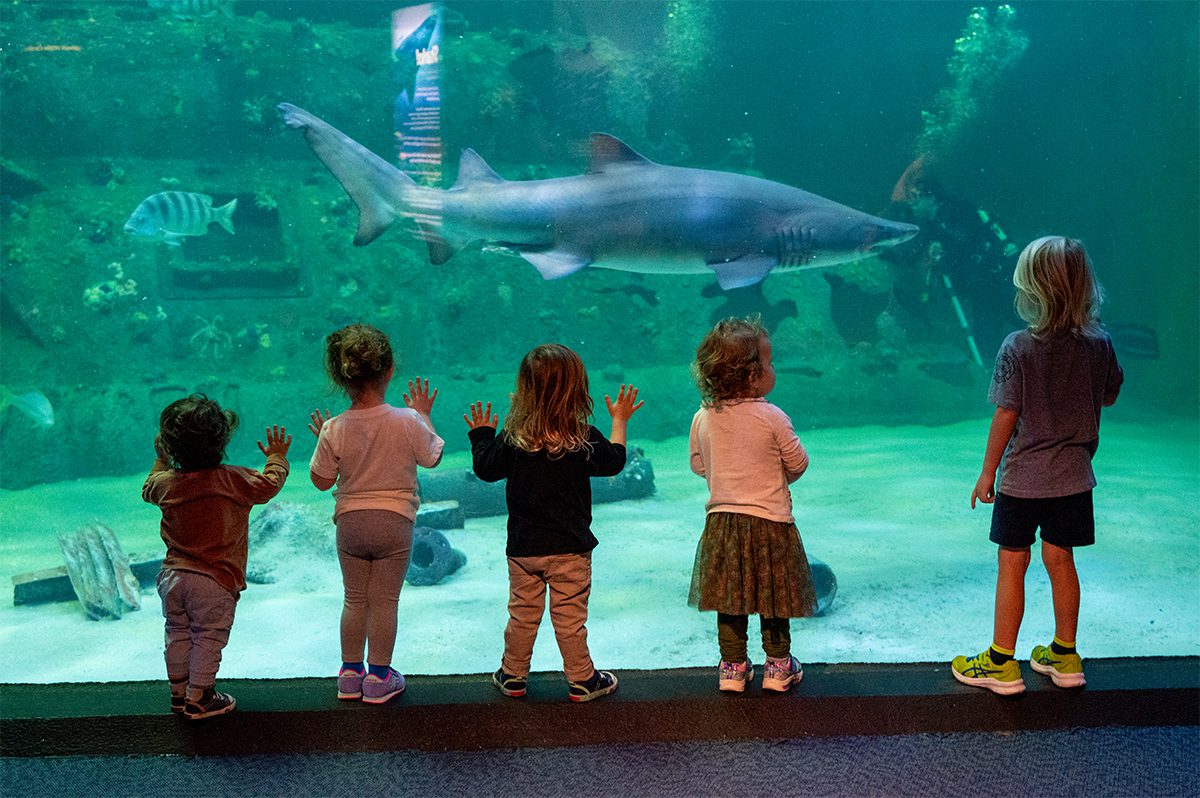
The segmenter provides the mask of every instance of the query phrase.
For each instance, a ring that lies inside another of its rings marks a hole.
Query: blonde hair
[[[593,409],[586,371],[580,358],[574,351],[560,344],[545,344],[535,348],[525,355],[518,370],[516,390],[511,396],[511,406],[503,428],[513,446],[529,452],[544,450],[553,457],[589,448],[590,419]]]
[[[723,402],[750,397],[753,384],[761,375],[760,344],[769,340],[769,334],[757,314],[747,318],[729,317],[718,322],[704,338],[698,348],[692,369],[704,406],[713,407]]]
[[[1016,308],[1018,315],[1029,324],[1029,329],[1035,336],[1062,331],[1086,332],[1097,326],[1103,294],[1083,245],[1080,241],[1059,236],[1046,236],[1032,242],[1021,252],[1013,277],[1013,282],[1017,289]]]
[[[394,363],[393,352],[388,337],[378,329],[366,324],[352,324],[330,334],[326,340],[325,366],[330,379],[353,399],[366,386],[375,384],[384,378]]]

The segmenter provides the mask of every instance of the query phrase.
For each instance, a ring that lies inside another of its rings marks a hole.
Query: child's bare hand
[[[405,405],[421,414],[426,416],[430,415],[433,405],[438,393],[436,388],[430,395],[428,378],[423,381],[419,376],[408,382],[408,392],[403,395]]]
[[[464,414],[463,417],[470,429],[474,429],[482,427],[490,427],[494,429],[498,426],[499,420],[498,415],[493,415],[490,401],[485,405],[481,402],[476,402],[469,407],[470,415]]]
[[[266,428],[266,435],[267,443],[265,447],[261,441],[257,442],[261,452],[268,457],[273,455],[286,456],[292,441],[292,436],[287,434],[285,427],[276,425],[276,426]]]
[[[622,384],[620,388],[617,399],[613,401],[610,396],[606,395],[605,400],[608,411],[614,419],[620,418],[626,420],[645,403],[637,401],[638,389],[631,384],[627,385]]]
[[[993,503],[995,499],[994,480],[994,476],[990,476],[986,474],[981,474],[972,492],[971,499],[971,506],[974,510],[977,501],[987,504]]]
[[[310,414],[311,421],[308,425],[308,429],[312,432],[314,436],[318,437],[322,426],[332,417],[330,412],[327,408],[323,414],[319,409]]]

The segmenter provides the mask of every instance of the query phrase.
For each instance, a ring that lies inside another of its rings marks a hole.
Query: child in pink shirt
[[[763,648],[767,655],[762,687],[783,693],[804,676],[799,661],[791,655],[789,617],[810,617],[816,612],[816,597],[807,558],[793,519],[789,485],[805,472],[809,459],[786,414],[765,399],[776,383],[768,331],[755,319],[728,318],[717,323],[698,348],[694,370],[703,401],[693,420],[690,435],[690,463],[692,471],[706,479],[710,490],[705,527],[697,549],[688,604],[718,613],[719,690],[740,693],[754,676],[747,652],[748,614],[760,615]]]

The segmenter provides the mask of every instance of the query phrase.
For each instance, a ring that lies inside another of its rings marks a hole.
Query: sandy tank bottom
[[[813,461],[809,471],[793,488],[795,514],[808,554],[830,564],[838,580],[838,596],[826,617],[793,621],[793,652],[805,662],[947,661],[958,653],[974,653],[990,641],[996,548],[987,541],[990,508],[968,506],[988,427],[985,419],[941,427],[866,427],[808,431],[801,435]],[[1095,497],[1098,544],[1076,553],[1083,590],[1079,645],[1085,657],[1200,654],[1200,454],[1195,420],[1150,425],[1106,420],[1096,466],[1100,481]],[[601,542],[595,553],[588,639],[597,665],[607,668],[652,669],[712,665],[718,660],[714,616],[686,606],[693,556],[703,521],[705,483],[688,471],[686,437],[643,445],[655,468],[657,493],[650,499],[595,506],[594,529]],[[446,536],[467,558],[466,566],[439,585],[402,590],[394,665],[407,674],[487,673],[499,663],[506,614],[505,517],[472,519]],[[77,602],[16,607],[7,596],[0,606],[0,682],[21,683],[162,679],[163,626],[156,594],[144,590],[142,609],[116,621],[88,621]],[[220,674],[230,679],[333,675],[340,661],[338,637],[341,585],[331,533],[326,549],[275,566],[276,584],[250,585],[242,596]],[[9,575],[60,564],[55,534],[97,520],[113,528],[128,552],[160,552],[157,510],[139,501],[142,474],[52,484],[0,493],[0,561]],[[1027,579],[1027,608],[1018,653],[1050,639],[1053,629],[1048,582],[1036,554]],[[279,500],[332,508],[332,499],[308,484],[304,450]],[[561,661],[547,617],[532,660],[534,671],[559,671]],[[469,467],[468,453],[447,457],[445,468]],[[752,659],[762,659],[751,624]]]

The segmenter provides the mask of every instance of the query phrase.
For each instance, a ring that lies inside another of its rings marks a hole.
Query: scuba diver
[[[910,165],[893,188],[891,218],[913,222],[922,228],[917,237],[880,255],[895,267],[894,295],[896,302],[918,319],[935,325],[943,302],[949,305],[965,338],[971,357],[978,365],[989,367],[1007,333],[1024,326],[1012,303],[1012,277],[1019,249],[985,211],[965,200],[946,193],[937,179],[927,174],[924,159],[920,157]]]

